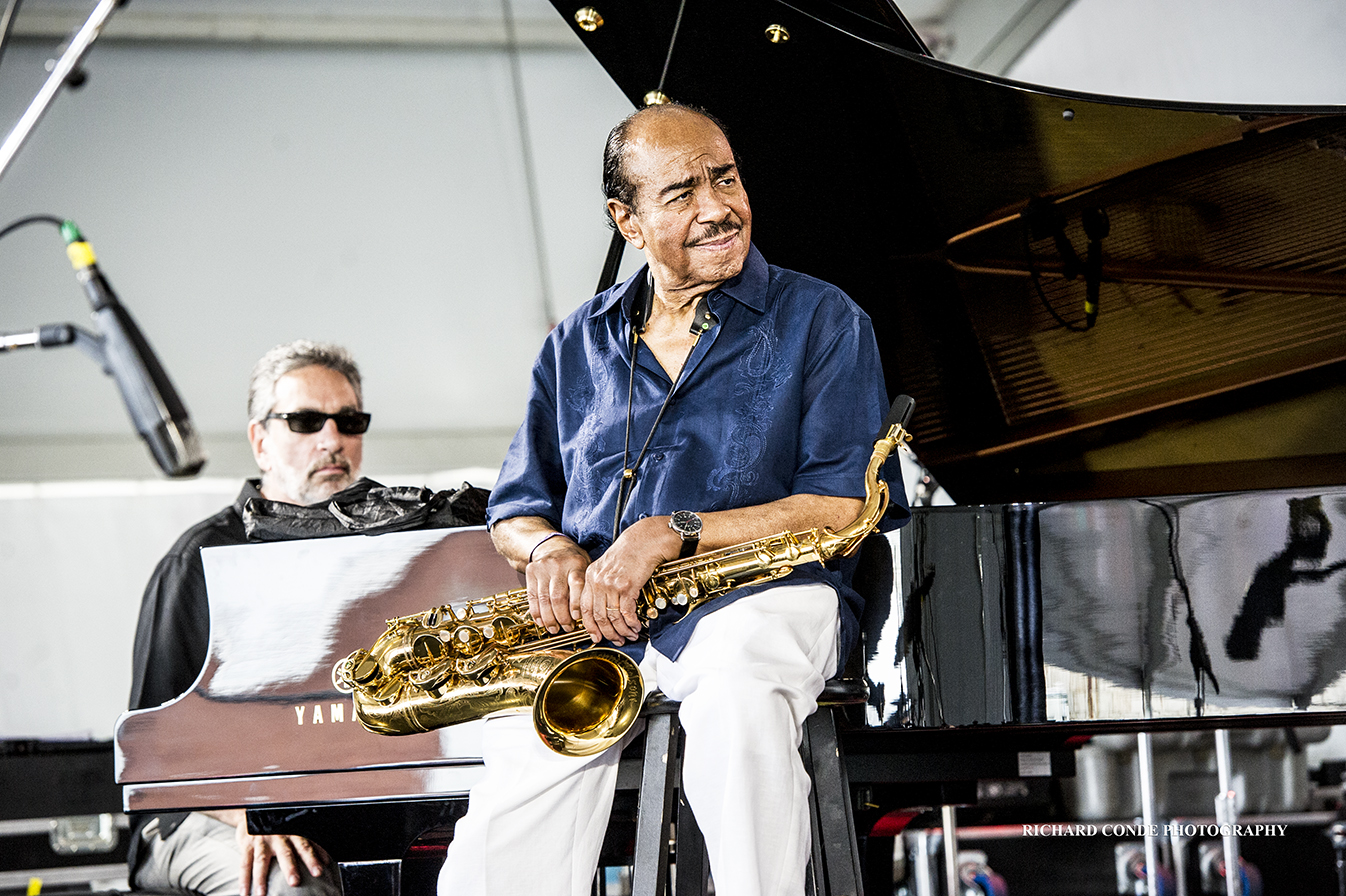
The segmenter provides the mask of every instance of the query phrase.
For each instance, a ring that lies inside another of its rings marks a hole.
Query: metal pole
[[[1154,778],[1151,734],[1147,732],[1139,732],[1137,738],[1144,842],[1146,893],[1150,896],[1156,896],[1158,889],[1154,883],[1157,878],[1159,866],[1158,857],[1158,836],[1154,810]]]
[[[0,334],[0,352],[4,352],[24,348],[38,347],[38,332],[34,330],[29,332]]]
[[[943,830],[943,847],[945,864],[946,890],[947,896],[961,896],[958,868],[958,843],[956,825],[955,807],[951,805],[941,806]]]
[[[1237,820],[1237,795],[1232,786],[1232,771],[1230,737],[1228,729],[1217,729],[1215,733],[1218,777],[1220,792],[1215,798],[1215,811],[1217,822],[1226,833],[1222,834],[1225,869],[1225,891],[1228,896],[1242,896],[1242,877],[1239,865],[1239,843],[1234,827]]]
[[[1335,865],[1338,882],[1338,896],[1346,896],[1346,823],[1338,821],[1330,825],[1327,834],[1335,852]]]
[[[49,76],[0,148],[0,178],[2,178],[20,149],[44,114],[71,73],[75,69],[114,11],[125,0],[100,0],[90,17],[71,40],[65,51],[55,64]]]
[[[915,892],[915,896],[935,896],[931,863],[931,854],[930,834],[927,829],[920,829],[911,836],[910,855],[916,859],[912,864]]]
[[[67,323],[43,325],[32,331],[8,333],[0,333],[0,353],[26,348],[48,348],[72,344],[82,344],[89,345],[98,343],[97,337],[83,332],[76,326]]]
[[[1175,896],[1188,896],[1186,876],[1186,852],[1187,838],[1178,831],[1178,825],[1176,818],[1170,829],[1170,847],[1175,883]]]

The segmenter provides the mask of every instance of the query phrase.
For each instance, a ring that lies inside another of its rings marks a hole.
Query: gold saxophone
[[[483,717],[502,710],[532,706],[534,724],[543,741],[558,754],[580,756],[594,755],[619,741],[637,718],[644,700],[644,685],[636,662],[617,649],[592,645],[585,629],[551,635],[530,618],[526,589],[517,589],[460,604],[438,606],[421,613],[388,620],[386,631],[369,650],[358,649],[334,666],[333,681],[340,691],[352,693],[356,717],[369,731],[389,735],[413,734]],[[851,555],[878,524],[888,506],[888,488],[878,473],[893,450],[911,437],[904,428],[915,402],[903,395],[894,404],[883,434],[876,442],[865,474],[865,502],[857,519],[837,532],[825,527],[797,533],[790,531],[660,565],[637,597],[638,612],[647,623],[672,606],[690,610],[733,589],[783,578],[796,566]]]

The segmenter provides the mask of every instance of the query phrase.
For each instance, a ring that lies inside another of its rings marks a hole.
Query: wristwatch
[[[673,513],[669,521],[669,528],[680,535],[682,539],[682,546],[678,559],[684,559],[691,556],[696,552],[702,529],[702,519],[692,511],[681,510]]]

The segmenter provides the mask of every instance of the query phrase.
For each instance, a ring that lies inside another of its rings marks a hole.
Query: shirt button
[[[648,518],[648,514],[644,513],[640,513],[638,518],[642,520]]]
[[[666,456],[662,453],[657,453],[654,458],[657,461],[663,461]]]

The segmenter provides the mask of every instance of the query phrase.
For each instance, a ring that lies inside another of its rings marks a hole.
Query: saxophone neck
[[[891,424],[884,436],[875,443],[865,475],[865,499],[859,516],[850,524],[835,532],[824,530],[822,542],[822,551],[827,559],[838,556],[848,556],[856,550],[863,539],[873,532],[887,510],[889,499],[888,484],[879,478],[880,471],[891,454],[901,443],[911,439],[902,422]]]

